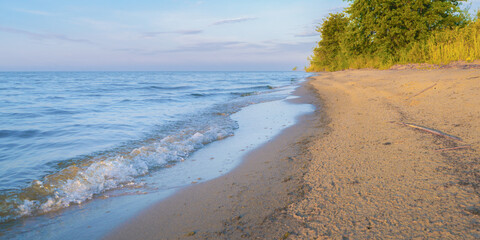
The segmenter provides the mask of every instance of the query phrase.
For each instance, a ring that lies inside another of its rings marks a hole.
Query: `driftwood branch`
[[[462,142],[464,141],[461,138],[447,134],[438,130],[414,124],[410,123],[400,123],[403,125],[420,130],[436,135],[440,136],[454,140]]]
[[[438,84],[436,83],[432,85],[421,91],[413,96],[412,96],[406,99],[408,100],[417,96],[432,88]]]
[[[466,146],[461,146],[449,148],[438,149],[434,151],[447,151],[460,149],[471,148],[471,145],[464,145]]]

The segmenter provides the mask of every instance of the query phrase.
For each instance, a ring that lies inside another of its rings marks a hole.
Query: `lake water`
[[[302,72],[0,72],[0,235],[12,237],[29,236],[27,232],[36,233],[43,225],[34,220],[50,214],[87,203],[93,206],[103,205],[92,200],[109,198],[113,196],[143,195],[148,193],[179,188],[194,180],[186,175],[201,175],[195,182],[215,177],[204,170],[212,169],[223,174],[235,166],[224,157],[232,152],[215,151],[211,159],[218,157],[216,161],[196,161],[190,157],[205,147],[240,133],[238,119],[255,113],[238,114],[248,106],[269,103],[259,112],[265,112],[269,109],[278,108],[278,119],[283,111],[291,111],[290,115],[284,117],[289,124],[299,112],[279,102],[288,97],[296,86],[308,75]],[[279,120],[277,127],[265,134],[266,140],[288,125]],[[246,125],[240,142],[253,142],[246,136],[254,136],[254,132],[245,131],[254,127]],[[77,221],[72,218],[76,210],[72,210],[63,221]],[[18,226],[33,221],[27,228]],[[48,225],[56,225],[54,219]]]

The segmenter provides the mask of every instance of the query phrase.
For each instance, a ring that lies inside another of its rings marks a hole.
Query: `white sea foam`
[[[133,149],[129,153],[95,161],[83,167],[71,166],[69,170],[75,174],[59,181],[57,181],[52,192],[42,200],[32,199],[21,199],[15,210],[18,216],[23,216],[52,211],[67,207],[73,204],[80,204],[85,201],[93,198],[95,194],[99,194],[109,190],[121,187],[127,184],[135,184],[135,178],[139,176],[147,174],[151,168],[161,166],[168,163],[172,163],[182,161],[186,158],[194,151],[209,143],[233,135],[233,126],[225,127],[211,126],[201,131],[183,131],[178,134],[168,136],[152,144]],[[44,184],[52,184],[45,179],[44,182],[40,181],[36,181],[32,184],[34,189],[45,189]]]

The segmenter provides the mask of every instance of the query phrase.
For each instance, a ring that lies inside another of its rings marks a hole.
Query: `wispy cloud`
[[[82,39],[72,38],[65,35],[60,34],[42,33],[38,33],[20,29],[1,26],[0,27],[0,32],[4,32],[9,33],[26,36],[36,40],[40,40],[51,39],[59,40],[69,42],[81,43],[85,43],[92,44],[92,42],[88,40],[84,39]]]
[[[245,44],[244,42],[236,41],[216,41],[212,42],[199,42],[187,45],[184,45],[176,49],[165,51],[163,52],[194,52],[213,51],[224,50],[226,49],[238,47],[243,44]]]
[[[131,54],[148,56],[155,55],[171,54],[192,53],[208,53],[228,51],[235,51],[241,54],[245,53],[247,55],[252,53],[252,51],[256,54],[278,53],[285,52],[311,52],[316,43],[315,41],[309,42],[296,42],[290,43],[271,41],[264,41],[255,43],[240,41],[205,41],[201,42],[197,42],[188,44],[185,44],[173,49],[163,49],[165,50],[142,48],[120,48],[112,49],[113,51],[124,52]]]
[[[189,35],[194,35],[203,33],[203,30],[180,30],[178,31],[168,31],[150,32],[145,32],[143,33],[143,37],[148,38],[157,37],[155,36],[166,34],[170,34]]]
[[[235,23],[243,22],[248,21],[255,20],[258,18],[256,17],[240,17],[242,18],[238,18],[226,19],[220,20],[213,23],[211,24],[214,25],[219,25]]]
[[[179,31],[175,31],[171,33],[173,33],[185,35],[199,34],[203,32],[203,30],[183,30]]]
[[[345,10],[346,6],[338,6],[336,7],[330,8],[326,11],[331,12],[339,12]]]
[[[296,37],[317,37],[321,35],[318,32],[314,31],[307,31],[309,32],[305,32],[293,35]]]
[[[197,42],[195,43],[182,45],[176,48],[168,50],[141,49],[139,48],[122,48],[112,49],[115,51],[122,52],[126,52],[134,54],[143,55],[153,55],[171,53],[180,53],[203,52],[211,52],[228,50],[239,49],[254,49],[265,48],[265,45],[259,44],[255,44],[246,42],[238,41],[206,41],[204,42]]]
[[[188,51],[193,52],[210,51],[237,50],[238,52],[242,52],[247,53],[251,50],[255,52],[268,52],[277,47],[279,44],[275,42],[269,41],[254,42],[242,41],[213,41],[209,42],[204,42],[196,43],[188,45],[184,45],[175,51]]]
[[[47,16],[51,16],[52,14],[48,12],[36,10],[25,9],[21,9],[17,8],[13,10],[15,11],[25,13],[36,15]]]
[[[145,55],[149,55],[158,51],[150,51],[138,48],[115,48],[117,49],[112,49],[113,51],[122,52],[126,52],[136,54]]]
[[[271,53],[283,53],[287,52],[302,53],[310,53],[315,46],[316,44],[314,41],[310,42],[311,41],[303,42],[289,42],[291,43],[285,42],[265,41],[264,44],[269,47],[268,48],[268,52]]]
[[[77,18],[75,19],[74,19],[78,24],[87,25],[94,28],[105,31],[108,30],[110,31],[116,29],[130,29],[135,27],[133,26],[116,22],[112,21],[104,21],[91,18]]]

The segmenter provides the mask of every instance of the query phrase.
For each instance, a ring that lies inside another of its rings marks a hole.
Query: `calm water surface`
[[[168,169],[184,160],[206,144],[232,136],[239,125],[229,117],[241,108],[252,104],[286,98],[284,89],[296,84],[308,75],[300,72],[0,72],[0,223],[10,223],[16,219],[32,217],[82,203],[112,190],[142,188],[146,182],[137,180],[153,172]]]

